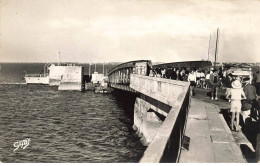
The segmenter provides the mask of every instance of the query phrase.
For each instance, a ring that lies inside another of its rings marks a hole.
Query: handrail
[[[151,63],[151,61],[149,60],[137,60],[135,61],[131,61],[119,64],[119,65],[112,67],[114,68],[109,69],[108,74],[109,75],[115,71],[120,69],[123,68],[129,68],[133,67],[133,63],[146,62]]]

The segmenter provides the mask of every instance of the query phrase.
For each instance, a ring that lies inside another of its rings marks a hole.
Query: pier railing
[[[179,157],[182,144],[183,140],[187,117],[189,109],[190,99],[190,92],[189,83],[187,82],[178,81],[160,78],[152,77],[137,75],[131,75],[130,82],[130,87],[139,92],[142,93],[171,106],[171,109],[153,140],[149,145],[140,161],[142,163],[149,163],[172,162],[178,162]]]
[[[181,92],[186,90],[189,86],[188,82],[179,81],[157,77],[143,76],[144,75],[131,74],[130,83],[130,87],[137,91],[153,98],[164,103],[169,105],[172,106]]]

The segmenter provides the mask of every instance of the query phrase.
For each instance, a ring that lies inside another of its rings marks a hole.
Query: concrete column
[[[141,140],[143,144],[143,145],[148,146],[148,145],[153,139],[156,134],[162,123],[162,119],[161,121],[160,119],[151,108],[151,104],[139,98],[136,98],[134,109],[134,124],[133,128],[136,130],[139,137],[142,137]]]

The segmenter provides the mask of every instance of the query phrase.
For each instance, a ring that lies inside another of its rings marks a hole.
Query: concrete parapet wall
[[[149,163],[170,162],[177,162],[179,156],[179,152],[180,152],[183,130],[185,130],[186,118],[185,118],[188,112],[189,102],[189,88],[187,88],[186,91],[182,91],[179,95],[171,109],[166,118],[159,129],[151,143],[149,145],[144,154],[144,155],[140,161],[142,163]]]
[[[173,80],[155,77],[152,77],[140,75],[131,74],[130,77],[130,87],[135,90],[141,93],[151,97],[157,100],[169,105],[173,105],[180,93],[186,90],[188,88],[184,88],[190,85],[188,84],[190,83],[186,82]]]
[[[173,162],[177,162],[181,146],[183,134],[185,129],[190,99],[189,84],[188,82],[184,82],[160,78],[137,75],[131,74],[130,79],[130,87],[136,91],[140,92],[142,96],[146,96],[147,101],[144,101],[137,98],[135,106],[135,110],[134,121],[136,127],[145,137],[149,136],[149,141],[150,143],[142,158],[140,162],[145,163]],[[160,112],[168,113],[165,119],[160,126],[156,123],[157,117],[150,118],[147,114],[147,109],[155,107],[150,105],[158,103],[159,102],[163,103],[169,106],[162,106],[163,110],[157,110],[158,114]],[[157,125],[149,125],[150,120]],[[149,104],[146,103],[149,99]]]

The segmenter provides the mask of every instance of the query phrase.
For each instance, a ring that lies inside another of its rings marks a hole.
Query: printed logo
[[[21,141],[18,141],[14,143],[14,147],[15,147],[14,151],[15,151],[20,148],[24,149],[28,146],[30,142],[30,138],[27,138]]]

